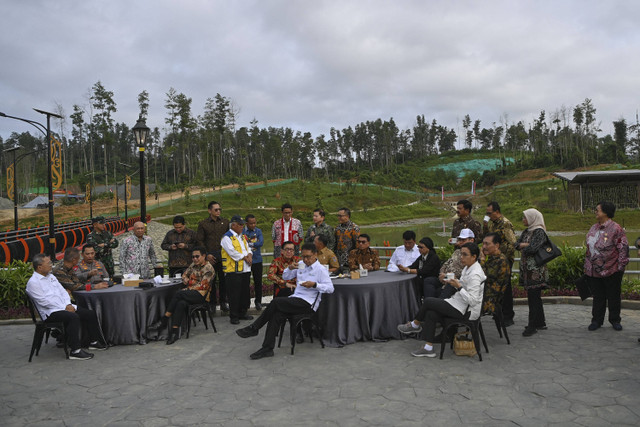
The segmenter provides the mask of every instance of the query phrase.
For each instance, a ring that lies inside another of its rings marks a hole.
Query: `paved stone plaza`
[[[260,347],[264,329],[258,338],[240,339],[226,317],[217,318],[218,334],[205,330],[201,324],[192,330],[191,338],[167,347],[163,342],[110,348],[89,361],[66,361],[62,351],[49,342],[31,364],[27,361],[33,333],[33,325],[0,325],[1,356],[0,419],[3,426],[90,426],[99,425],[150,426],[178,425],[273,426],[296,425],[379,425],[393,426],[510,425],[534,426],[547,425],[640,425],[640,311],[623,310],[623,332],[615,332],[609,325],[589,333],[590,307],[567,305],[545,305],[549,329],[527,339],[521,336],[527,313],[526,306],[516,306],[516,325],[509,328],[512,344],[508,347],[487,317],[484,322],[490,352],[479,363],[478,358],[457,357],[447,348],[444,360],[412,357],[409,353],[420,344],[413,339],[383,343],[358,343],[341,348],[321,348],[317,342],[297,345],[295,357],[290,355],[289,346],[277,349],[275,357],[252,362],[247,356]]]

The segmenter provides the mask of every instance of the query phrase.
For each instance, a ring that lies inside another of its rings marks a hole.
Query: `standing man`
[[[451,238],[457,237],[463,229],[470,229],[474,235],[474,241],[477,245],[481,243],[480,237],[482,229],[480,223],[471,216],[473,206],[471,202],[467,200],[458,201],[456,209],[458,218],[454,222],[451,234]]]
[[[305,243],[302,248],[302,258],[304,262],[304,268],[297,266],[293,269],[287,268],[284,272],[284,280],[295,280],[297,285],[290,285],[295,291],[289,298],[277,298],[272,301],[258,319],[250,325],[235,332],[241,337],[246,338],[258,335],[260,328],[267,324],[267,328],[261,349],[250,355],[251,360],[256,360],[265,357],[272,357],[274,353],[275,341],[282,324],[289,315],[302,314],[312,311],[316,311],[320,303],[322,293],[332,293],[334,289],[332,282],[326,269],[317,261],[316,249],[313,244]]]
[[[79,279],[76,274],[78,267],[78,263],[80,259],[80,254],[78,249],[72,247],[65,250],[63,260],[58,263],[53,269],[52,273],[58,281],[67,291],[70,296],[73,291],[84,288],[84,282]]]
[[[301,222],[297,219],[292,217],[293,209],[291,204],[286,203],[281,206],[282,218],[274,222],[272,228],[272,238],[274,246],[274,258],[280,257],[282,245],[285,241],[290,241],[294,243],[295,255],[299,255],[299,245],[303,239],[303,228]]]
[[[243,230],[243,233],[247,240],[253,255],[252,259],[251,270],[254,284],[255,306],[258,311],[262,310],[262,306],[261,302],[262,298],[262,285],[263,267],[261,249],[264,243],[264,238],[261,229],[257,228],[257,218],[252,214],[248,214],[245,219],[246,224]]]
[[[106,350],[106,345],[98,340],[100,335],[97,318],[94,311],[82,308],[72,304],[68,293],[51,273],[52,265],[50,258],[44,254],[37,254],[32,258],[34,272],[27,284],[26,291],[34,303],[44,322],[64,322],[66,336],[71,350],[69,358],[75,360],[90,360],[94,355],[82,349],[80,335],[82,326],[86,324],[90,337],[89,350]]]
[[[513,225],[508,219],[501,214],[500,206],[498,202],[492,201],[487,206],[486,213],[487,221],[484,221],[483,228],[483,235],[486,236],[490,233],[497,233],[500,237],[500,252],[504,254],[509,264],[509,276],[512,269],[515,257],[515,246],[516,238]],[[502,308],[505,326],[510,326],[514,324],[513,295],[511,282],[510,279],[507,283],[502,304]]]
[[[239,215],[234,215],[230,221],[230,229],[224,235],[221,240],[221,249],[228,297],[230,321],[231,324],[239,324],[239,320],[250,320],[254,318],[246,313],[250,305],[250,279],[252,259],[252,254],[245,236],[242,233],[245,222]]]
[[[336,248],[335,253],[342,268],[347,269],[349,268],[349,255],[350,251],[357,247],[357,243],[360,232],[359,226],[354,223],[350,220],[350,209],[344,207],[338,210],[338,219],[339,223],[335,229]]]
[[[394,272],[400,271],[401,266],[403,268],[411,266],[420,255],[420,251],[416,245],[416,234],[413,230],[408,230],[403,233],[404,244],[396,248],[387,266],[387,271]]]
[[[118,247],[119,243],[112,233],[106,230],[104,217],[100,216],[92,219],[93,227],[93,231],[88,236],[86,242],[94,245],[96,252],[96,259],[102,262],[105,266],[109,275],[112,276],[115,274],[115,267],[112,253],[112,249]]]
[[[482,251],[485,256],[482,260],[481,263],[486,276],[485,284],[483,313],[487,313],[495,315],[496,304],[503,304],[505,293],[507,286],[511,281],[510,268],[508,259],[501,250],[502,242],[501,236],[498,233],[490,232],[483,239]]]
[[[357,240],[358,248],[351,251],[348,259],[350,271],[358,270],[360,266],[369,271],[377,271],[380,267],[380,261],[378,253],[376,250],[370,248],[370,237],[366,234],[360,234]]]
[[[150,262],[153,266],[162,267],[162,265],[158,265],[157,259],[153,245],[152,238],[145,235],[145,224],[141,222],[136,222],[133,226],[133,233],[123,240],[119,255],[122,274],[139,274],[141,279],[147,279],[153,277],[150,268]]]
[[[315,236],[321,235],[325,236],[327,240],[326,246],[329,250],[333,251],[335,247],[335,230],[325,222],[325,211],[322,209],[315,209],[313,212],[313,220],[314,224],[307,230],[305,237],[305,243],[314,243]]]
[[[201,221],[198,225],[196,236],[199,246],[204,246],[207,251],[207,259],[214,268],[219,284],[219,300],[216,298],[215,277],[211,284],[211,294],[214,298],[214,302],[219,302],[222,312],[228,312],[226,285],[221,253],[221,241],[223,236],[229,229],[229,221],[221,216],[222,209],[220,205],[217,201],[211,201],[208,206],[209,217]]]
[[[175,216],[173,220],[173,225],[174,229],[167,232],[161,244],[162,249],[168,251],[168,259],[169,273],[170,277],[174,277],[178,273],[182,273],[191,265],[191,253],[196,245],[196,231],[186,228],[184,216]]]
[[[90,284],[92,289],[102,289],[108,287],[109,276],[103,263],[95,259],[96,252],[94,244],[85,244],[82,250],[82,256],[83,258],[78,265],[76,273],[79,280],[86,284]]]

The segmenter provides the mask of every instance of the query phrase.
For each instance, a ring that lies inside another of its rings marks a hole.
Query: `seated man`
[[[399,266],[400,271],[408,273],[413,273],[417,275],[415,283],[416,285],[416,293],[419,303],[422,299],[422,295],[426,298],[431,297],[438,297],[441,287],[438,277],[440,266],[440,260],[434,248],[434,243],[430,237],[423,237],[417,245],[421,255],[416,259],[413,264],[408,267]]]
[[[483,238],[482,251],[486,257],[481,262],[486,278],[484,290],[484,298],[483,313],[491,314],[495,314],[496,304],[501,304],[505,290],[508,284],[511,279],[510,274],[511,270],[509,261],[504,253],[502,253],[500,247],[502,240],[499,234],[495,232],[490,232]]]
[[[283,273],[286,268],[290,266],[297,266],[300,260],[300,257],[294,255],[295,243],[288,241],[283,243],[281,256],[274,259],[271,263],[269,268],[267,278],[274,284],[274,298],[279,297],[289,297],[294,292],[286,284],[295,284],[295,280],[290,280],[288,281],[283,279]]]
[[[84,282],[79,279],[76,274],[77,270],[77,266],[80,259],[80,253],[78,249],[72,247],[65,250],[63,260],[61,261],[53,268],[52,273],[58,281],[67,291],[70,297],[73,291],[84,288]]]
[[[460,279],[461,274],[464,267],[462,263],[460,249],[464,244],[475,241],[475,234],[469,229],[462,229],[455,244],[456,248],[449,259],[445,261],[440,269],[439,280],[441,284],[445,285],[441,292],[439,297],[445,299],[451,297],[456,291],[453,287],[446,282],[446,277],[447,273],[453,273],[456,279]]]
[[[332,293],[334,289],[333,285],[326,270],[317,260],[317,250],[314,244],[305,243],[302,247],[301,253],[305,268],[286,268],[283,274],[284,280],[295,280],[297,284],[287,284],[291,288],[295,289],[294,294],[287,298],[275,298],[253,324],[235,331],[240,337],[245,338],[258,335],[260,328],[266,324],[267,328],[261,349],[250,355],[251,359],[256,360],[265,357],[272,357],[276,339],[282,324],[288,316],[307,313],[311,310],[316,311],[321,301],[321,293]]]
[[[413,230],[408,230],[403,233],[404,244],[396,248],[387,266],[386,271],[395,272],[402,270],[400,267],[405,268],[411,266],[420,255],[420,252],[416,245],[416,234]]]
[[[360,234],[357,240],[358,248],[350,251],[348,261],[350,270],[353,271],[360,269],[360,265],[365,269],[369,271],[375,271],[380,269],[380,259],[377,251],[370,248],[370,237],[366,234]]]
[[[88,243],[82,248],[82,260],[78,265],[76,272],[77,277],[85,284],[90,284],[92,289],[101,289],[109,287],[109,275],[104,265],[99,261],[95,259],[96,252],[94,244]]]
[[[64,323],[66,335],[71,351],[69,358],[75,360],[84,360],[91,359],[94,355],[81,348],[80,332],[84,324],[87,328],[90,338],[89,350],[106,350],[106,345],[98,341],[99,337],[98,321],[94,311],[75,306],[71,303],[69,295],[52,273],[52,262],[46,254],[38,254],[33,257],[33,266],[34,272],[27,284],[26,291],[34,303],[44,322],[60,322]]]
[[[164,329],[167,325],[170,317],[172,321],[172,328],[169,333],[166,344],[171,346],[178,338],[178,329],[182,325],[183,319],[187,313],[189,304],[200,304],[206,302],[205,298],[209,298],[210,285],[215,273],[213,266],[206,259],[206,248],[202,247],[196,247],[192,252],[192,263],[182,275],[182,279],[183,283],[186,287],[175,293],[171,301],[167,306],[167,310],[160,321],[151,326],[154,329]]]
[[[327,247],[328,239],[325,235],[321,234],[316,235],[313,243],[316,247],[317,251],[317,257],[319,262],[323,265],[329,265],[329,272],[333,273],[338,271],[340,266],[337,257],[333,251]]]

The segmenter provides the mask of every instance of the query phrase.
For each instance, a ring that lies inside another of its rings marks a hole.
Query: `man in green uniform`
[[[118,241],[111,232],[107,231],[105,225],[105,218],[101,216],[92,219],[93,226],[93,230],[89,235],[86,242],[94,245],[96,253],[95,258],[103,263],[111,278],[114,276],[114,263],[112,253],[112,249],[118,247],[119,242]]]

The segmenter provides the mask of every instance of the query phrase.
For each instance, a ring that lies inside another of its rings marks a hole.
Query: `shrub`
[[[24,307],[25,299],[25,291],[27,282],[33,273],[32,265],[18,260],[14,260],[9,264],[8,268],[0,269],[0,308],[8,309]]]
[[[576,248],[570,247],[565,244],[561,248],[563,254],[557,258],[553,260],[548,264],[549,274],[549,288],[554,289],[575,289],[574,281],[582,276],[585,258],[586,249],[584,247],[580,248]]]

